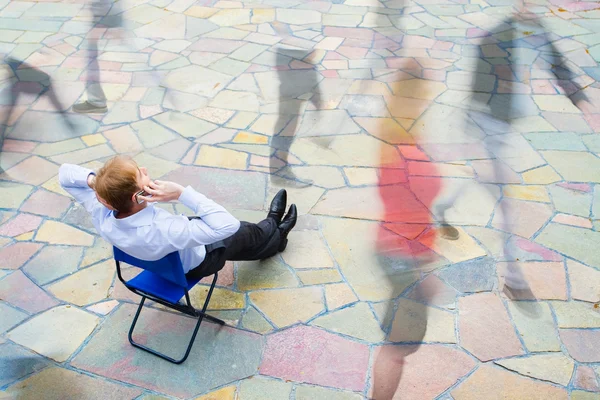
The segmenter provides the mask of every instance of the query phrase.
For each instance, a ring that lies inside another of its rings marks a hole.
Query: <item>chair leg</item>
[[[206,314],[206,310],[208,306],[212,293],[217,281],[218,277],[218,273],[215,273],[214,276],[211,286],[208,292],[206,297],[205,302],[201,311],[196,310],[200,314],[200,318],[204,317],[208,320],[212,321],[221,325],[225,325],[225,322],[220,319],[217,318],[210,315]]]
[[[188,357],[195,340],[197,334],[202,320],[205,318],[221,325],[225,325],[225,322],[215,317],[206,314],[205,312],[208,306],[215,285],[217,280],[217,275],[216,273],[206,298],[202,311],[198,311],[198,319],[185,353],[181,359],[177,360],[162,353],[156,351],[146,346],[135,342],[132,337],[133,332],[138,319],[146,299],[147,297],[143,296],[133,320],[128,335],[129,342],[135,347],[139,348],[168,361],[177,364],[182,364]]]

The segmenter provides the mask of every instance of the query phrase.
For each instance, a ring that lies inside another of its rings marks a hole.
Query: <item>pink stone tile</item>
[[[502,80],[498,80],[498,93],[507,93],[524,94],[528,94],[532,92],[530,86],[520,82],[508,81]]]
[[[358,47],[340,46],[336,51],[340,54],[349,59],[363,59],[366,55],[368,51],[368,49]]]
[[[107,30],[106,28],[105,28],[93,27],[86,36],[86,38],[91,39],[98,39],[102,38],[102,37]]]
[[[479,28],[470,28],[468,29],[467,30],[467,37],[470,38],[476,38],[490,36],[491,32],[486,31]]]
[[[570,356],[577,361],[582,362],[600,362],[600,346],[597,345],[600,343],[600,330],[568,329],[560,329],[560,337]]]
[[[3,122],[9,126],[13,126],[16,122],[23,114],[29,108],[25,105],[20,105],[15,107],[9,106],[0,106],[0,117]],[[33,102],[35,98],[34,96],[20,96],[18,103],[22,104],[26,102]],[[6,119],[10,114],[10,118],[7,122]]]
[[[53,47],[53,49],[66,56],[67,56],[76,51],[76,48],[71,45],[67,43],[63,43]]]
[[[246,73],[257,72],[261,72],[269,70],[269,68],[265,66],[257,64],[252,64],[246,71]]]
[[[369,359],[369,350],[368,346],[352,341],[314,327],[300,325],[268,336],[262,363],[259,369],[261,374],[277,377],[282,379],[357,391],[361,391],[365,389]]]
[[[449,51],[454,45],[454,43],[450,42],[441,41],[437,41],[432,48],[438,50]]]
[[[349,38],[344,40],[343,45],[343,46],[350,47],[360,47],[364,48],[369,49],[372,47],[372,41],[368,39],[359,39]]]
[[[99,60],[98,63],[98,68],[101,70],[108,70],[117,71],[121,70],[123,64],[118,62],[111,61]]]
[[[50,48],[44,48],[44,53],[38,52],[33,53],[25,60],[26,64],[22,64],[18,69],[27,68],[27,64],[31,66],[37,67],[50,66],[56,66],[60,64],[65,60],[65,56],[58,52]]]
[[[373,41],[373,49],[387,49],[391,51],[395,51],[399,49],[400,47],[397,42],[387,38],[383,39],[377,39]]]
[[[591,193],[592,189],[591,185],[590,184],[582,183],[558,183],[557,186],[576,191],[587,193]]]
[[[106,315],[110,313],[118,304],[119,306],[119,302],[115,300],[108,300],[110,301],[106,301],[87,307],[87,310],[89,310],[100,315]]]
[[[496,65],[494,68],[494,75],[496,75],[499,79],[513,81],[515,80],[515,77],[511,68],[507,65]]]
[[[497,209],[506,210],[507,215],[504,218],[500,213],[496,213],[492,221],[492,226],[498,229],[528,238],[532,237],[547,221],[551,217],[553,213],[549,205],[541,203],[517,200],[508,198],[503,198]],[[481,176],[479,169],[475,168],[480,176]]]
[[[499,358],[525,354],[523,349],[500,297],[492,293],[480,293],[459,298],[459,333],[461,346],[470,352],[483,362]]]
[[[403,40],[402,44],[404,48],[422,48],[429,49],[434,47],[436,41],[432,39],[420,36],[406,35]]]
[[[290,64],[291,69],[312,69],[315,67],[312,65],[301,61],[295,60],[293,60]]]
[[[346,60],[347,58],[338,53],[334,51],[328,51],[325,57],[324,56],[324,60]]]
[[[589,114],[585,113],[584,118],[587,122],[594,132],[600,132],[600,114]]]
[[[232,261],[227,261],[223,269],[218,272],[218,276],[216,286],[231,287],[234,282],[234,265]],[[209,276],[202,279],[200,283],[212,284],[213,276]]]
[[[597,379],[596,375],[594,371],[591,367],[581,365],[577,367],[575,375],[575,379],[574,384],[575,388],[581,389],[594,392],[600,392],[600,386]]]
[[[292,69],[289,66],[285,65],[278,65],[280,66],[276,66],[272,67],[272,70],[279,71],[288,70]]]
[[[0,226],[0,236],[8,236],[12,237],[21,235],[21,234],[35,230],[38,228],[42,221],[41,217],[28,214],[21,213],[14,218],[10,220],[4,224]]]
[[[70,56],[63,62],[62,67],[65,68],[85,68],[91,61],[91,59],[84,57]]]
[[[412,240],[421,234],[429,225],[423,224],[415,224],[393,223],[384,223],[384,228],[385,228],[407,239]]]
[[[552,220],[552,222],[559,223],[565,225],[576,226],[591,229],[592,227],[592,223],[589,219],[577,216],[570,215],[564,214],[557,214]]]
[[[38,143],[26,141],[17,140],[9,139],[5,139],[3,146],[1,150],[3,151],[12,152],[31,153],[31,152],[38,144]]]
[[[373,365],[371,375],[371,390],[368,398],[379,399],[434,399],[471,371],[476,365],[475,361],[465,353],[459,350],[441,345],[431,345],[425,344],[420,346],[408,345],[388,345],[376,347],[373,358]]]
[[[424,69],[422,72],[422,77],[427,80],[439,81],[440,82],[445,82],[446,78],[446,71],[440,70]]]
[[[43,244],[26,242],[17,242],[3,248],[0,248],[0,260],[2,260],[1,267],[8,269],[18,269],[34,255],[42,246]]]
[[[561,255],[540,245],[536,243],[520,237],[515,236],[509,240],[509,244],[513,244],[521,251],[526,253],[526,255],[520,255],[519,260],[524,261],[533,260],[538,258],[528,258],[536,255],[539,259],[546,261],[562,261],[563,259]]]
[[[420,149],[417,146],[403,145],[398,147],[402,155],[405,159],[421,161],[429,161],[429,157]]]
[[[545,299],[552,300],[567,300],[567,294],[566,273],[562,262],[528,262],[506,263],[502,262],[497,264],[497,271],[499,282],[499,287],[503,287],[509,268],[517,268],[521,271],[523,278],[528,284],[530,291],[526,291],[517,293],[513,293],[514,298],[520,300],[541,300]]]
[[[323,32],[325,37],[331,37],[329,36],[347,38],[355,39],[372,40],[374,35],[373,31],[371,29],[359,28],[351,28],[329,27],[325,27]]]
[[[58,305],[58,302],[37,286],[19,270],[6,277],[0,281],[0,298],[7,302],[28,312],[33,313],[37,313]]]
[[[57,218],[61,216],[69,207],[71,203],[70,199],[61,195],[56,194],[42,189],[34,193],[23,205],[20,210],[25,212]]]
[[[163,110],[161,106],[159,105],[139,105],[139,109],[141,118],[144,119],[151,117],[162,112]]]
[[[335,70],[324,70],[319,72],[326,78],[338,78],[339,76],[338,72]]]
[[[406,170],[398,169],[380,168],[378,172],[380,176],[379,179],[379,185],[389,185],[393,184],[404,183],[408,181]]]

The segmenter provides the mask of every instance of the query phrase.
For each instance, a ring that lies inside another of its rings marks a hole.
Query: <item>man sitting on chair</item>
[[[297,208],[293,203],[284,219],[287,196],[285,190],[279,191],[273,200],[266,218],[258,223],[240,222],[225,209],[189,186],[185,187],[170,181],[151,180],[145,167],[139,167],[130,157],[116,156],[110,160],[95,174],[92,170],[69,164],[61,165],[59,172],[60,185],[75,198],[91,214],[95,228],[104,239],[131,256],[148,261],[157,260],[178,250],[186,276],[194,278],[209,276],[222,269],[226,260],[258,260],[270,257],[284,250],[287,244],[287,236],[297,222]],[[154,206],[154,202],[167,202],[176,200],[185,205],[196,214],[192,217],[173,214]]]

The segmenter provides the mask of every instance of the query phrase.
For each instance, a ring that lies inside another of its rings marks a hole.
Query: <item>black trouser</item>
[[[281,239],[281,235],[275,220],[270,217],[256,224],[242,221],[239,230],[233,235],[225,239],[220,243],[216,244],[217,248],[211,248],[214,246],[207,246],[207,253],[202,263],[197,267],[189,271],[186,276],[192,278],[199,278],[211,275],[220,270],[224,267],[226,261],[242,261],[259,260],[267,258],[277,254]]]

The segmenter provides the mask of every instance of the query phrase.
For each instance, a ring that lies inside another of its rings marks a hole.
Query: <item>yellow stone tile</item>
[[[377,184],[378,180],[377,171],[375,168],[355,168],[352,167],[348,168],[344,168],[344,172],[350,184],[354,186],[369,185],[373,185]]]
[[[446,90],[446,86],[444,83],[419,79],[411,79],[393,83],[390,84],[394,95],[405,97],[427,100],[433,100]]]
[[[95,145],[102,144],[106,142],[106,140],[102,134],[91,134],[93,135],[88,135],[81,137],[85,144],[90,147]]]
[[[316,49],[312,52],[309,55],[302,60],[305,62],[315,65],[320,63],[326,55],[327,51],[322,49]]]
[[[485,256],[486,252],[476,243],[474,239],[470,236],[461,228],[457,228],[459,232],[459,236],[457,240],[451,240],[443,238],[441,234],[432,229],[420,239],[420,242],[448,260],[454,263],[471,260],[480,257]],[[431,242],[432,236],[434,236],[435,240],[432,244]]]
[[[83,231],[66,224],[56,221],[46,220],[39,229],[35,237],[35,241],[47,242],[53,244],[78,245],[81,246],[92,246],[95,238],[91,235]]]
[[[245,170],[247,167],[248,154],[232,150],[209,146],[202,146],[199,152],[195,162],[196,165],[216,167],[231,169],[238,169]]]
[[[321,289],[317,287],[306,287],[300,288],[268,290],[254,291],[248,295],[253,304],[261,311],[278,327],[283,327],[292,325],[298,322],[305,322],[324,310]],[[289,311],[294,309],[294,313]]]
[[[372,80],[356,80],[351,86],[348,90],[347,94],[373,95],[390,95],[390,90],[387,85],[383,82],[376,81]]]
[[[20,235],[16,237],[15,236],[15,240],[20,241],[31,241],[34,235],[34,232],[32,231]]]
[[[197,6],[193,6],[188,9],[184,14],[190,16],[198,18],[209,18],[220,10],[208,7]]]
[[[412,126],[413,125],[415,120],[414,119],[402,118],[395,118],[398,123],[400,123],[401,126],[407,130],[409,130]]]
[[[353,302],[358,301],[357,297],[348,285],[344,283],[338,283],[340,284],[325,285],[325,294],[327,306],[328,310],[332,310]]]
[[[251,22],[254,24],[259,24],[274,21],[275,19],[275,9],[253,9],[252,17]]]
[[[392,144],[414,144],[415,142],[412,136],[397,122],[391,118],[356,117],[353,119],[371,135]]]
[[[544,186],[537,186],[531,185],[527,186],[519,185],[505,185],[504,188],[504,196],[506,197],[524,200],[533,201],[539,202],[550,203],[550,199],[548,194]]]
[[[530,184],[548,184],[556,182],[563,180],[562,179],[551,166],[547,165],[523,173],[522,176],[525,183]]]
[[[342,277],[337,269],[324,269],[322,270],[296,271],[298,276],[304,285],[316,285],[325,283],[329,283],[338,282],[342,281]]]
[[[50,285],[48,289],[54,296],[67,302],[81,306],[98,302],[107,298],[116,272],[114,268],[114,264],[112,260],[106,260],[106,261],[78,271],[57,282]]]
[[[257,144],[268,144],[268,137],[263,135],[256,134],[244,131],[240,131],[234,138],[233,141],[234,143]]]
[[[58,176],[55,176],[43,184],[42,187],[52,192],[68,197],[70,197],[70,196],[60,185],[58,178]]]
[[[222,388],[218,390],[196,398],[195,400],[232,400],[236,399],[236,386],[227,386],[229,387]]]
[[[222,288],[214,288],[208,308],[210,310],[245,309],[245,295],[242,293],[235,292],[231,290]],[[210,286],[198,285],[189,291],[191,302],[197,308],[202,308]]]

